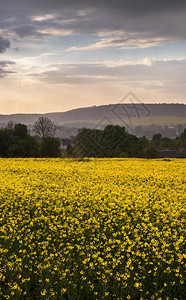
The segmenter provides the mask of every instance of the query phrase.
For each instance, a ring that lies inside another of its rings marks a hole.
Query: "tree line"
[[[15,125],[13,122],[9,122],[5,128],[0,129],[0,157],[61,157],[60,145],[60,141],[54,137],[55,132],[56,128],[52,121],[49,119],[44,117],[40,117],[34,125],[34,131],[36,135],[35,136],[31,136],[26,125],[20,123]]]
[[[139,138],[127,132],[124,127],[120,127],[119,125],[107,125],[103,130],[93,129],[85,129],[80,130],[74,140],[74,144],[68,145],[66,153],[70,156],[80,157],[129,157],[154,158],[158,156],[158,151],[166,148],[180,152],[186,152],[186,129],[182,132],[180,136],[175,139],[171,139],[167,137],[164,137],[160,134],[154,134],[151,140],[149,140],[144,136]]]
[[[165,137],[158,133],[153,135],[152,139],[150,140],[145,137],[137,137],[134,135],[127,132],[125,128],[118,125],[108,125],[103,130],[82,128],[79,132],[71,141],[67,146],[66,150],[62,153],[60,149],[61,144],[60,140],[54,137],[56,131],[56,127],[50,119],[42,116],[35,123],[33,129],[35,133],[35,136],[31,136],[26,125],[20,123],[15,125],[13,122],[9,122],[5,128],[0,129],[0,157],[63,157],[61,156],[70,157],[128,157],[151,158],[157,157],[159,150],[167,148],[180,152],[186,152],[186,128],[179,136],[174,139],[172,139]]]

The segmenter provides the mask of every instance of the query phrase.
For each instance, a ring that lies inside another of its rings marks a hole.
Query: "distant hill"
[[[94,127],[101,128],[107,124],[117,124],[122,125],[128,127],[140,125],[144,125],[159,124],[161,125],[180,124],[186,123],[186,104],[143,104],[139,103],[135,104],[129,103],[123,104],[114,104],[81,108],[70,110],[65,112],[61,112],[41,114],[22,114],[0,115],[0,126],[4,126],[8,121],[11,121],[23,123],[27,125],[33,125],[38,118],[43,115],[51,119],[55,124],[59,126],[74,127],[78,128],[83,127],[88,127],[92,128]]]

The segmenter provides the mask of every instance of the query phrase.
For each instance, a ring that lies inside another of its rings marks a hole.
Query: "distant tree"
[[[28,130],[26,125],[19,123],[20,124],[15,124],[13,134],[18,137],[22,139],[26,137],[28,134]]]
[[[9,121],[6,126],[5,129],[9,130],[13,130],[15,125],[14,121]]]
[[[60,145],[60,141],[58,139],[51,137],[44,137],[41,142],[40,145],[40,157],[59,157],[61,156]]]
[[[145,137],[140,138],[140,139],[133,135],[126,132],[125,127],[121,127],[118,125],[107,125],[103,130],[93,129],[87,129],[85,128],[80,131],[75,138],[72,145],[68,146],[66,151],[67,155],[78,157],[124,157],[128,156],[137,157],[144,157],[145,150],[148,146],[149,142]]]
[[[73,142],[74,142],[74,146],[70,147],[70,145],[67,149],[67,153],[70,155],[77,157],[102,157],[103,155],[103,148],[101,144],[102,138],[102,131],[97,129],[90,129],[84,128],[80,130],[79,131],[79,132],[75,138]]]
[[[152,138],[152,141],[159,142],[161,140],[162,136],[162,134],[158,133],[156,134],[154,134]]]
[[[171,139],[168,137],[162,137],[161,140],[160,147],[161,149],[166,148],[171,148]]]
[[[41,139],[49,137],[53,137],[55,133],[56,129],[56,127],[52,121],[46,117],[41,116],[38,120],[38,121],[35,122],[34,127],[34,131]]]
[[[156,158],[158,154],[157,148],[153,146],[150,146],[146,149],[145,154],[145,158],[150,158],[148,159],[152,158]]]
[[[162,136],[163,135],[159,133],[155,133],[157,134],[154,134],[151,141],[153,146],[157,147],[158,149],[160,146],[161,140]]]
[[[22,140],[22,146],[24,150],[24,152],[23,156],[28,157],[37,157],[39,153],[39,146],[34,137],[33,137],[29,135],[28,135],[23,139]]]
[[[144,135],[142,138],[141,136],[138,140],[137,151],[137,155],[135,156],[140,157],[144,157],[146,152],[146,148],[147,149],[149,145],[149,141]]]
[[[176,141],[177,146],[177,150],[180,152],[186,152],[186,127],[183,132],[181,134]]]
[[[34,157],[38,156],[38,144],[34,138],[29,135],[28,130],[26,125],[22,124],[17,124],[13,125],[8,124],[5,128],[0,130],[0,156],[5,157]]]
[[[118,125],[107,125],[104,129],[102,134],[103,136],[102,143],[101,141],[101,146],[103,149],[107,157],[118,157],[124,152],[125,154],[126,150],[126,146],[128,137],[128,135],[125,130],[125,127],[121,127]]]
[[[10,130],[4,129],[0,129],[0,157],[7,157],[7,153],[9,146],[11,142],[11,134]]]
[[[182,140],[186,140],[186,127],[182,133],[181,132],[180,139]]]

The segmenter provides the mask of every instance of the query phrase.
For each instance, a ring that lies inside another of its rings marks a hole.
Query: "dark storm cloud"
[[[174,39],[181,40],[186,39],[186,20],[185,16],[186,10],[186,0],[175,1],[171,0],[121,0],[96,0],[92,1],[88,0],[26,0],[0,0],[0,28],[13,31],[21,37],[42,35],[42,31],[49,34],[51,29],[57,29],[70,30],[75,34],[96,34],[102,32],[111,31],[135,32],[152,37],[168,36]],[[53,18],[44,20],[35,19],[32,17],[43,16],[47,14],[54,14]],[[64,22],[69,20],[69,22]]]
[[[10,47],[10,41],[6,39],[5,39],[0,36],[0,53],[2,53],[6,51],[6,49]]]
[[[179,1],[171,0],[155,0],[157,1],[151,0],[114,0],[116,1],[110,0],[78,0],[80,1],[74,0],[31,0],[33,1],[27,0],[13,0],[15,1],[9,0],[1,0],[0,2],[2,10],[9,11],[26,11],[24,10],[35,12],[53,11],[57,11],[61,9],[76,9],[99,8],[104,8],[105,10],[110,9],[120,12],[124,14],[129,14],[144,15],[147,13],[153,14],[156,13],[160,13],[166,11],[181,11],[186,8],[185,0],[177,0]]]
[[[20,36],[21,38],[29,36],[40,36],[42,35],[37,32],[37,28],[31,25],[26,25],[28,26],[22,26],[15,28],[15,30],[16,34]]]

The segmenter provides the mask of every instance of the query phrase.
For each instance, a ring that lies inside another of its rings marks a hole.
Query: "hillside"
[[[43,115],[51,119],[55,124],[59,126],[80,127],[95,127],[93,126],[101,127],[104,125],[113,123],[126,126],[145,125],[157,124],[164,125],[175,124],[179,123],[181,124],[186,123],[186,104],[138,104],[133,104],[114,104],[81,108],[70,110],[65,112],[47,113]],[[23,123],[27,125],[31,125],[43,114],[13,114],[9,115],[0,115],[0,126],[4,125],[9,121],[13,121]]]

